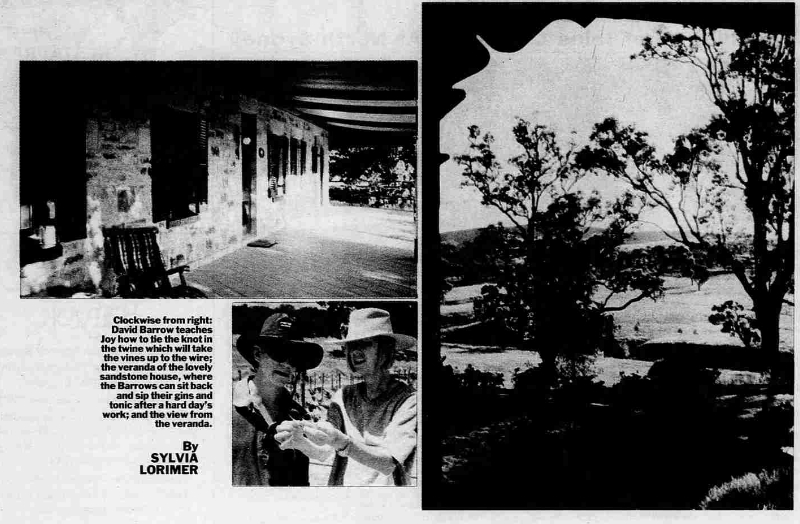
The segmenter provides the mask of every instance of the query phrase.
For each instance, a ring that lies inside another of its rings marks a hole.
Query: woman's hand
[[[306,421],[284,421],[276,427],[275,439],[279,444],[280,449],[284,450],[291,449],[298,450],[310,458],[323,462],[329,458],[332,452],[329,447],[317,445],[308,438],[306,434],[308,430],[305,428],[305,424],[314,424]]]
[[[360,463],[385,475],[391,475],[397,463],[388,450],[381,446],[369,445],[362,441],[354,441],[326,420],[316,423],[306,421],[302,421],[304,441],[316,445],[317,449],[326,449],[330,453],[334,451],[341,452],[348,447],[347,456]]]
[[[336,450],[342,449],[346,445],[348,440],[347,436],[336,428],[328,421],[321,421],[316,423],[308,421],[302,421],[303,434],[310,441],[319,446],[330,446]]]

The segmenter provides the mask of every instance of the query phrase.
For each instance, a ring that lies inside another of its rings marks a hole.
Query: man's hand
[[[302,421],[303,434],[310,441],[319,446],[330,446],[336,450],[342,449],[346,445],[348,440],[346,435],[337,429],[329,421],[321,421],[316,423],[308,421]]]
[[[250,392],[247,382],[239,382],[234,384],[232,398],[234,407],[247,407],[253,405],[257,405],[261,404],[261,397]]]
[[[275,439],[279,444],[280,449],[301,449],[298,447],[302,446],[302,440],[305,440],[303,433],[303,427],[300,421],[284,421],[277,426],[276,429]]]

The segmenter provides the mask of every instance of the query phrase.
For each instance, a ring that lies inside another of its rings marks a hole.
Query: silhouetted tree
[[[463,167],[464,185],[476,187],[481,193],[483,205],[496,207],[514,226],[497,225],[493,238],[503,240],[494,245],[496,291],[485,290],[479,311],[492,317],[483,320],[502,321],[517,337],[520,344],[533,344],[542,357],[542,366],[553,378],[556,374],[558,356],[575,362],[596,351],[608,335],[608,312],[620,310],[645,298],[657,298],[662,292],[663,282],[658,273],[659,265],[648,250],[625,251],[618,249],[629,235],[630,228],[637,220],[641,203],[628,192],[614,202],[603,202],[597,192],[586,195],[577,188],[584,174],[572,169],[573,147],[563,151],[552,131],[545,126],[518,119],[513,129],[515,139],[524,152],[510,160],[510,170],[499,163],[492,149],[493,137],[488,133],[482,135],[477,125],[469,128],[470,151],[454,160]]]
[[[666,211],[677,233],[667,235],[693,250],[701,250],[732,270],[753,302],[754,322],[761,335],[761,346],[777,363],[779,348],[779,321],[781,309],[793,287],[794,275],[794,36],[759,33],[742,34],[692,27],[679,32],[659,32],[656,37],[644,39],[641,52],[631,58],[671,61],[693,67],[701,71],[710,95],[719,112],[706,126],[679,137],[671,154],[659,158],[645,133],[610,118],[594,126],[590,144],[577,155],[579,166],[598,172],[605,172],[625,182],[651,206]],[[730,205],[737,197],[743,200],[753,233],[741,236],[742,217],[730,212]],[[730,166],[721,161],[723,152],[731,154]]]
[[[494,225],[490,225],[481,229],[474,238],[465,242],[458,250],[457,254],[461,270],[462,284],[472,284],[483,283],[496,280],[496,276],[498,268],[498,262],[505,259],[503,253],[508,242],[506,231]]]

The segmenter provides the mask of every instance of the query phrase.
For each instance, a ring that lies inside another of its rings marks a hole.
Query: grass
[[[617,335],[620,339],[660,340],[683,341],[701,344],[725,344],[742,345],[738,339],[720,332],[720,328],[708,322],[708,317],[712,312],[710,307],[728,300],[735,300],[748,307],[753,306],[751,301],[734,275],[728,274],[712,276],[700,291],[687,279],[670,277],[665,280],[665,290],[664,297],[658,301],[645,300],[613,315],[619,328]],[[793,348],[793,325],[794,307],[786,305],[782,311],[780,338],[782,350],[789,350]],[[620,296],[619,301],[627,300],[628,296]]]
[[[751,472],[739,477],[734,478],[722,485],[713,487],[700,505],[700,509],[792,509],[791,502],[792,497],[791,482],[791,476],[779,470],[770,472],[763,470],[757,475]],[[785,491],[789,502],[788,506],[774,504],[775,496],[770,494],[776,487],[781,488],[782,483],[784,487],[779,491]]]
[[[613,315],[618,327],[617,336],[619,340],[642,341],[675,341],[714,345],[742,345],[738,339],[720,332],[720,328],[708,322],[712,306],[732,299],[750,307],[752,303],[733,274],[713,275],[700,291],[688,279],[667,277],[665,281],[665,292],[663,298],[655,301],[645,299]],[[473,313],[471,299],[480,295],[481,284],[453,288],[446,296],[445,303],[441,307],[442,325],[447,326],[469,322]],[[782,311],[780,336],[781,348],[786,351],[792,350],[794,341],[793,330],[794,307],[787,305]],[[622,304],[634,295],[629,294],[615,297],[610,305]]]
[[[441,355],[446,357],[444,363],[462,372],[469,364],[481,371],[504,374],[505,388],[511,388],[514,368],[524,369],[537,366],[541,361],[537,352],[509,349],[501,352],[493,351],[477,351],[467,346],[444,343],[441,348]],[[620,380],[622,374],[645,376],[654,363],[649,361],[606,357],[596,357],[591,369],[596,375],[596,381],[602,382],[607,386],[612,386]],[[765,384],[767,378],[761,373],[747,371],[723,369],[717,382],[722,385]]]
[[[471,406],[462,410],[481,420],[471,426],[458,423],[458,430],[442,436],[442,507],[489,507],[560,509],[695,509],[703,504],[754,509],[787,509],[786,485],[791,486],[791,456],[779,451],[788,426],[773,416],[778,405],[787,404],[782,416],[792,412],[791,394],[765,398],[762,386],[737,387],[738,393],[713,397],[704,402],[693,395],[682,400],[664,399],[639,405],[639,409],[631,409],[626,402],[604,404],[562,395],[549,398],[525,395],[477,396],[459,400]],[[778,480],[748,473],[789,467],[789,473]]]
[[[786,426],[768,421],[780,403],[793,404],[793,395],[769,393],[764,373],[723,368],[714,386],[687,385],[680,369],[667,389],[648,390],[651,396],[639,399],[637,389],[611,388],[624,375],[646,376],[654,362],[599,356],[594,361],[592,370],[607,387],[592,393],[561,396],[555,391],[537,400],[512,393],[478,393],[475,399],[452,394],[444,398],[447,422],[441,420],[443,484],[438,503],[443,507],[662,509],[697,508],[707,496],[706,503],[751,508],[786,508],[787,474],[779,478],[773,473],[790,459],[783,451]],[[653,347],[690,348],[708,355],[724,346],[743,345],[708,322],[712,306],[733,299],[747,306],[751,304],[734,275],[715,275],[699,290],[687,279],[667,278],[664,297],[657,301],[644,300],[615,315],[618,341],[637,346],[649,342]],[[464,372],[468,364],[481,371],[504,374],[504,386],[511,389],[514,369],[536,366],[541,360],[535,351],[489,347],[480,328],[470,330],[460,343],[444,341],[440,350],[445,364]],[[472,323],[472,298],[480,293],[480,284],[452,289],[441,309],[443,328]],[[781,349],[793,352],[793,307],[785,306],[781,320]],[[708,397],[700,403],[700,392],[709,391]]]

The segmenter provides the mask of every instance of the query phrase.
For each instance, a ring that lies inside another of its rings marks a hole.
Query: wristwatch
[[[341,457],[348,457],[349,455],[350,447],[352,442],[351,438],[347,435],[345,435],[346,442],[342,448],[336,450],[337,455]]]

